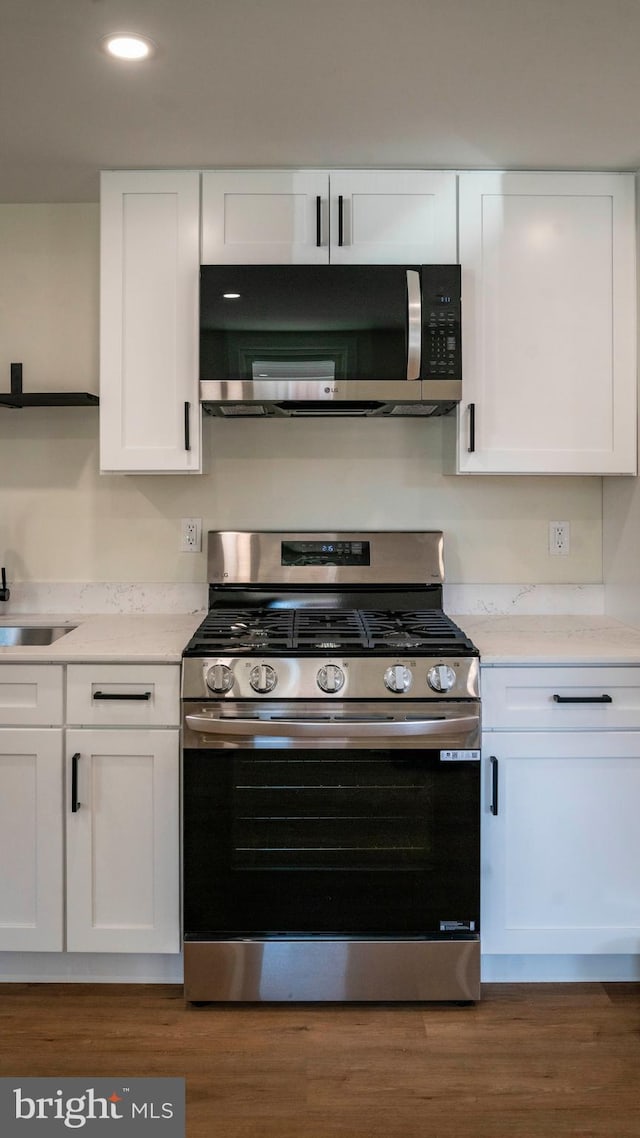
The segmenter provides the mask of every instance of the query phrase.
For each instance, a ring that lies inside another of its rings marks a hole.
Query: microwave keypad
[[[423,267],[423,304],[424,308],[423,325],[424,330],[423,355],[425,366],[422,378],[459,378],[461,370],[460,331],[460,266]]]

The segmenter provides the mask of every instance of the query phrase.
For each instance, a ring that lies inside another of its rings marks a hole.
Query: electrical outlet
[[[552,555],[568,555],[570,552],[570,522],[554,522],[549,522],[549,553]]]
[[[200,552],[201,548],[202,526],[202,519],[198,518],[183,518],[181,521],[181,552]]]

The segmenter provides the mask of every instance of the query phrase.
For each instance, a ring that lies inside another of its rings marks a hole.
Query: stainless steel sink
[[[29,646],[50,645],[77,627],[72,625],[42,626],[33,625],[15,626],[0,626],[0,647],[11,646]]]

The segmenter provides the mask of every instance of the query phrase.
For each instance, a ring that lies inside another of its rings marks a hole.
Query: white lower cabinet
[[[60,951],[63,947],[62,729],[2,728],[0,732],[0,951]]]
[[[63,666],[6,664],[0,668],[0,953],[97,953],[176,954],[180,952],[179,733],[179,665],[68,665],[65,712]]]
[[[179,730],[90,729],[67,731],[66,825],[67,829],[67,950],[79,952],[175,953],[180,951],[179,895]]]
[[[482,892],[482,941],[485,954],[637,954],[640,950],[640,831],[637,806],[640,801],[640,731],[573,731],[493,731],[483,735]]]

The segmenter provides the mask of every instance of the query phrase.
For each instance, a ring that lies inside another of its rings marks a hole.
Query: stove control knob
[[[451,690],[456,682],[456,674],[453,668],[447,665],[438,665],[430,668],[427,675],[427,681],[430,688],[437,692],[447,692]]]
[[[233,687],[233,674],[230,668],[224,664],[216,664],[209,668],[206,674],[206,683],[208,688],[217,694],[225,694]]]
[[[317,682],[320,689],[325,693],[332,694],[339,692],[345,684],[345,676],[343,671],[339,666],[332,664],[328,664],[320,669],[317,674]]]
[[[277,674],[274,668],[269,665],[261,664],[252,668],[250,674],[250,684],[253,690],[262,694],[267,694],[275,689],[277,682]]]
[[[387,668],[384,674],[384,682],[387,689],[395,693],[402,693],[408,691],[411,685],[413,677],[411,670],[407,667],[400,665],[396,665]]]

